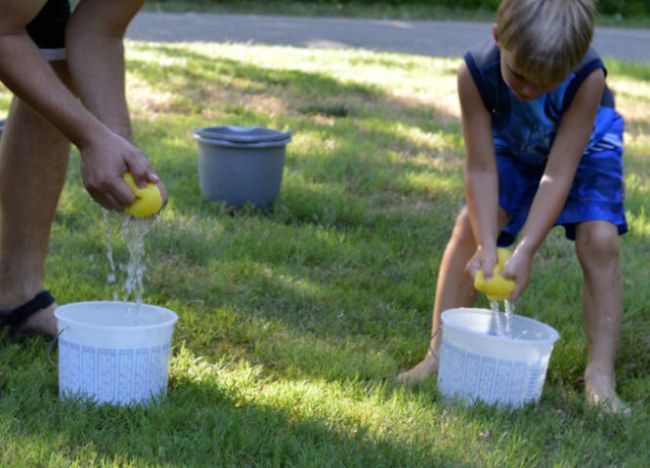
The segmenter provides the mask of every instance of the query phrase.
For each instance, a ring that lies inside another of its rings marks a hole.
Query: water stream
[[[511,326],[512,316],[514,312],[514,303],[510,302],[509,300],[505,300],[504,304],[505,312],[505,319],[506,324],[505,328],[506,336],[511,337],[512,333]]]
[[[503,324],[501,318],[500,310],[498,302],[495,300],[490,299],[490,308],[494,315],[496,322],[497,328],[496,333],[499,337],[504,335],[504,331]]]
[[[129,254],[129,261],[124,267],[126,274],[126,279],[123,286],[123,300],[126,302],[131,301],[135,302],[136,306],[135,313],[139,313],[142,302],[143,290],[144,256],[145,251],[144,244],[144,238],[149,231],[152,223],[152,219],[137,219],[126,217],[122,223],[121,232],[121,236],[126,242]]]
[[[112,238],[109,214],[108,210],[103,210],[103,218],[105,229],[105,240],[106,254],[109,264],[109,271],[107,275],[107,284],[110,290],[117,281],[117,272],[114,260]],[[111,298],[116,302],[118,299],[118,292],[114,290]]]
[[[120,238],[125,242],[128,253],[128,262],[116,264],[114,257],[114,253],[111,224],[108,212],[104,212],[104,216],[107,256],[109,264],[109,272],[107,276],[107,285],[113,289],[112,296],[115,301],[119,300],[120,292],[122,296],[122,301],[135,303],[135,307],[130,307],[129,312],[138,314],[141,308],[144,288],[143,283],[145,250],[144,239],[151,228],[155,218],[136,219],[125,216],[121,217]],[[126,276],[121,286],[121,291],[116,290],[113,285],[118,282],[118,276]]]
[[[504,301],[505,315],[505,320],[503,320],[500,311],[499,303],[495,300],[490,300],[490,308],[494,315],[496,323],[496,335],[500,337],[512,337],[512,316],[514,312],[514,304],[507,300]]]

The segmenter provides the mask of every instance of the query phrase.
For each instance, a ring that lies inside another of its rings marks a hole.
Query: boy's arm
[[[473,232],[479,251],[477,268],[483,270],[486,277],[490,277],[496,261],[496,243],[498,231],[498,174],[493,143],[491,117],[484,105],[481,96],[466,65],[462,63],[458,76],[458,86],[461,109],[462,123],[466,152],[466,159],[464,184],[467,207]]]
[[[581,85],[571,105],[564,114],[528,217],[522,232],[522,236],[503,275],[516,277],[516,287],[512,297],[514,300],[526,286],[532,258],[547,234],[554,225],[565,203],[580,160],[591,135],[604,87],[605,78],[603,70],[599,69],[594,71]]]

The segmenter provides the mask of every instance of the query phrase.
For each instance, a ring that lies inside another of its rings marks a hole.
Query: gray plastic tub
[[[283,174],[286,146],[291,140],[291,132],[252,127],[221,126],[221,127],[194,128],[193,135],[198,144],[198,168],[200,187],[203,196],[209,200],[224,202],[235,209],[249,202],[261,208],[270,207],[279,192]]]

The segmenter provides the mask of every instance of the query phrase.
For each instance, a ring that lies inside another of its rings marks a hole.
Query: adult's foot
[[[17,329],[20,332],[33,333],[52,338],[57,336],[57,322],[53,311],[57,308],[55,303],[35,313],[28,318],[26,322]]]
[[[438,369],[438,359],[433,354],[429,353],[423,360],[412,368],[398,374],[396,378],[397,383],[402,384],[409,382],[415,382],[420,381],[435,375]]]
[[[585,373],[585,392],[587,401],[590,406],[597,407],[610,414],[616,415],[627,416],[631,414],[630,408],[620,399],[615,390],[614,378],[610,375],[596,371],[587,370]]]
[[[48,291],[42,290],[30,299],[22,303],[8,302],[0,310],[0,323],[4,326],[10,327],[13,332],[42,335],[48,337],[55,337],[57,334],[57,323],[54,313],[56,306],[55,300]]]

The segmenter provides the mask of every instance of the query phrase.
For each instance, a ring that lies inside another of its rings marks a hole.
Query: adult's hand
[[[120,211],[135,201],[135,196],[122,177],[125,172],[131,172],[137,185],[142,187],[149,183],[157,183],[161,192],[164,205],[167,200],[165,188],[152,168],[144,153],[122,137],[110,131],[106,130],[93,136],[86,145],[80,148],[82,163],[82,175],[84,186],[95,201],[104,207],[111,210]]]

